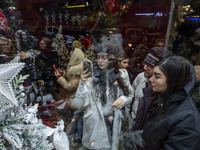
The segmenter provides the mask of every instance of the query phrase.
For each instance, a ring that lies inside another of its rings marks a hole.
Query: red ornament
[[[2,11],[0,9],[0,30],[7,30],[8,28],[8,24],[7,19]]]
[[[110,12],[113,14],[116,14],[118,11],[118,5],[116,0],[106,0],[104,4],[104,9],[105,13]]]
[[[88,49],[92,44],[92,39],[90,37],[86,37],[82,40],[82,44],[83,44],[85,49]]]

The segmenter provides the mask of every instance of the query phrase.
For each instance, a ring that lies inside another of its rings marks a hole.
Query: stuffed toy
[[[37,98],[37,102],[41,102],[42,100],[42,105],[46,105],[48,101],[49,102],[51,103],[56,101],[54,99],[52,95],[53,94],[47,94],[43,96],[38,96]]]
[[[82,47],[81,43],[77,40],[75,40],[72,44],[73,49],[77,48],[82,49]]]

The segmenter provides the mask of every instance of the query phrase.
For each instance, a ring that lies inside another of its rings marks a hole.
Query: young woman
[[[129,65],[129,58],[125,55],[127,54],[121,54],[118,59],[119,64],[119,68],[122,69],[127,69]]]
[[[52,50],[51,43],[51,39],[48,37],[45,36],[40,39],[38,41],[37,45],[38,51],[51,51]]]
[[[143,98],[139,104],[138,113],[136,119],[136,123],[134,129],[143,129],[143,137],[145,145],[144,148],[146,150],[158,150],[162,149],[171,150],[199,150],[200,134],[200,114],[198,110],[190,96],[191,91],[195,84],[195,75],[194,68],[187,60],[182,57],[178,56],[172,56],[164,60],[158,65],[154,67],[154,71],[153,76],[149,79],[151,83],[152,87],[149,89],[145,89],[145,94]]]
[[[64,91],[59,94],[64,94],[63,98],[66,100],[67,100],[74,94],[75,94],[77,88],[78,88],[80,77],[81,72],[83,64],[83,61],[86,60],[84,54],[81,49],[75,48],[74,52],[73,52],[70,60],[68,66],[67,70],[62,70],[58,68],[54,73],[57,78],[57,82],[61,85],[64,90]],[[87,61],[89,61],[88,59]]]
[[[94,64],[94,68],[92,76],[88,78],[89,73],[87,68],[81,75],[81,80],[77,91],[75,97],[71,102],[71,107],[78,108],[78,109],[85,108],[85,113],[83,119],[83,132],[82,143],[86,148],[91,149],[109,149],[116,150],[120,149],[120,139],[123,115],[123,111],[128,103],[129,104],[133,96],[133,92],[129,80],[127,71],[124,69],[117,70],[117,60],[115,54],[117,48],[114,44],[108,43],[102,43],[95,47],[96,57],[96,64]]]

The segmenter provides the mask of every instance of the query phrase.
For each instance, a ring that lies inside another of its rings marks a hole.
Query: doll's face
[[[6,40],[0,40],[0,52],[7,55],[11,52],[11,42],[10,44],[9,40],[4,39]]]
[[[40,47],[43,51],[46,47],[46,42],[43,40],[41,40],[39,44]]]
[[[123,59],[123,60],[119,62],[119,65],[120,69],[127,69],[129,65],[129,59],[127,58],[128,59]]]
[[[106,69],[108,66],[109,65],[108,54],[104,52],[100,52],[98,53],[97,54],[97,62],[100,69]]]

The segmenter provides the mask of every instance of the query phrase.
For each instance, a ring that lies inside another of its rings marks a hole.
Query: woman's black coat
[[[192,78],[188,83],[183,89],[182,91],[175,93],[169,97],[168,101],[168,105],[166,111],[162,115],[158,115],[157,111],[162,104],[153,98],[155,93],[154,94],[151,88],[152,87],[144,89],[144,96],[139,102],[139,106],[136,118],[135,119],[136,124],[133,126],[133,130],[137,130],[142,129],[143,131],[142,137],[143,137],[145,145],[145,150],[200,150],[200,114],[196,106],[190,96],[190,94],[195,84],[195,76],[196,75],[192,74]]]

